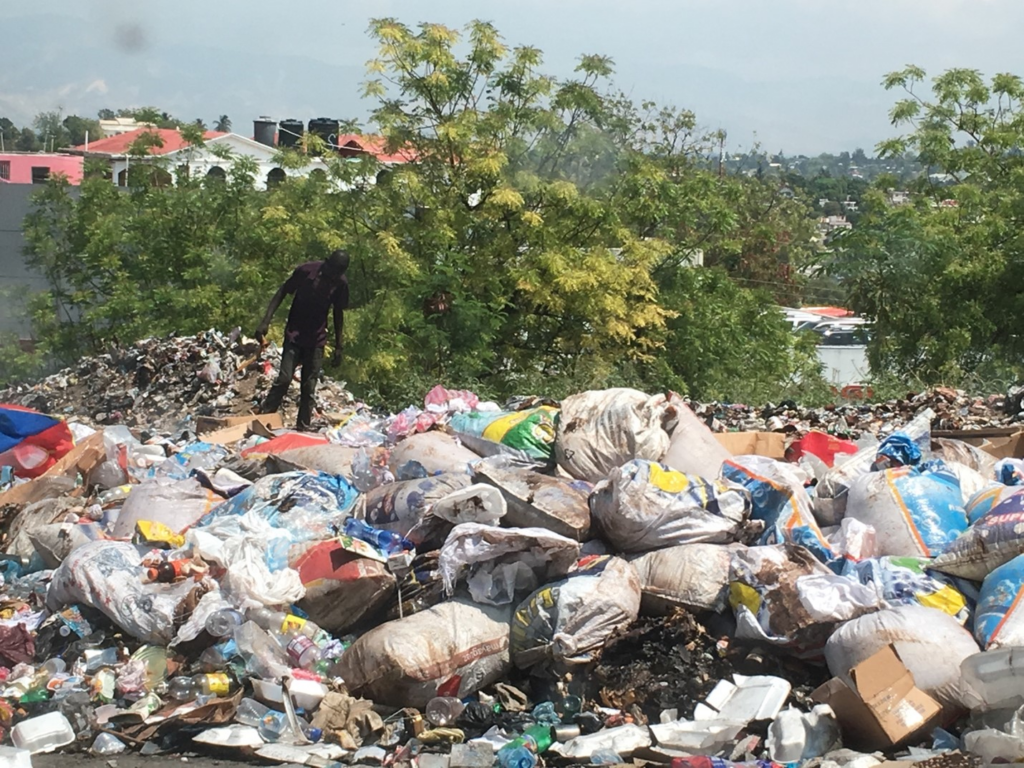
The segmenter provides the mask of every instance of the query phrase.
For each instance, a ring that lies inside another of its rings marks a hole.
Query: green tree
[[[58,110],[38,113],[32,122],[36,133],[38,141],[44,150],[53,150],[65,148],[70,145],[70,137],[67,129],[64,124],[64,117],[62,111]]]
[[[79,146],[85,144],[86,140],[93,141],[104,138],[100,127],[99,121],[87,118],[83,118],[76,115],[70,115],[64,119],[62,124],[67,133],[70,146]]]
[[[16,151],[29,152],[37,151],[41,146],[34,131],[28,127],[22,128],[18,137],[15,142],[15,147]]]
[[[892,123],[908,131],[879,145],[880,156],[891,157],[915,156],[930,172],[953,183],[937,183],[937,176],[919,178],[911,187],[914,204],[890,208],[882,188],[867,195],[864,215],[855,230],[839,239],[828,269],[848,287],[854,308],[874,319],[874,330],[870,351],[875,370],[927,381],[963,381],[968,375],[1018,374],[1024,357],[1024,337],[1019,330],[1019,316],[1024,307],[1024,290],[1018,277],[1024,258],[1024,186],[1020,182],[1024,168],[1024,113],[1021,109],[1024,87],[1017,76],[1000,73],[987,82],[977,70],[952,69],[932,80],[930,95],[920,93],[926,74],[915,66],[886,76],[885,88],[905,91],[891,112]]]
[[[215,130],[219,132],[230,132],[232,127],[232,121],[228,115],[224,114],[219,117],[215,125]]]

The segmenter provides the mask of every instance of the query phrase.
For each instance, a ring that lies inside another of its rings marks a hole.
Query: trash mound
[[[284,430],[280,416],[250,413],[272,378],[276,354],[234,334],[211,332],[193,337],[144,340],[0,397],[0,558],[0,740],[0,756],[14,765],[55,750],[111,757],[133,750],[144,756],[198,751],[287,765],[415,765],[419,768],[529,768],[542,764],[610,765],[637,760],[679,768],[794,765],[870,768],[893,756],[902,764],[968,765],[1024,761],[1024,534],[1019,530],[1024,489],[1024,430],[1015,427],[1019,398],[976,400],[945,389],[892,403],[821,410],[692,406],[674,394],[618,389],[578,393],[560,403],[536,395],[495,403],[439,386],[398,414],[375,413],[329,382],[321,388],[319,433]]]
[[[131,345],[113,347],[105,354],[80,359],[79,363],[30,385],[13,386],[0,392],[0,402],[10,403],[94,426],[120,424],[158,432],[194,428],[195,416],[225,416],[251,411],[259,395],[265,394],[280,364],[281,350],[273,345],[262,351],[257,341],[243,338],[238,329],[228,334],[212,330],[193,336],[143,339]],[[337,412],[352,404],[352,397],[339,385],[325,376],[317,390],[317,409],[322,412]],[[286,405],[283,417],[294,420],[297,407],[293,404]]]

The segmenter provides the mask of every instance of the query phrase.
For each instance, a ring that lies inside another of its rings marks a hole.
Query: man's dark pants
[[[273,413],[278,411],[292,381],[296,366],[301,366],[301,378],[300,399],[297,423],[299,429],[310,429],[316,387],[321,375],[324,351],[324,347],[305,348],[286,341],[283,348],[281,363],[278,376],[261,406],[260,410],[264,413]]]

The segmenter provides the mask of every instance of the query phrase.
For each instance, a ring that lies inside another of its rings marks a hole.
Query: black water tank
[[[254,121],[254,140],[259,143],[269,147],[275,147],[275,135],[277,131],[277,123],[266,116],[262,116]]]
[[[308,129],[310,133],[316,135],[331,147],[336,147],[339,128],[339,121],[336,119],[325,118],[321,117],[309,121]]]
[[[301,140],[304,133],[304,127],[302,121],[293,119],[286,119],[279,122],[278,141],[278,147],[295,147]]]

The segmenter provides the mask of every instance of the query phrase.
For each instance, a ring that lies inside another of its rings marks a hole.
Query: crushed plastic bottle
[[[465,706],[462,701],[454,697],[435,697],[426,705],[425,714],[428,721],[436,727],[446,727],[452,724],[464,710]]]
[[[214,637],[221,638],[232,636],[236,628],[241,626],[245,620],[243,614],[235,609],[227,608],[215,612],[208,617],[205,627],[207,632]]]
[[[100,733],[97,736],[90,750],[94,755],[101,756],[107,756],[119,754],[123,752],[127,749],[126,744],[115,736],[108,733]]]

